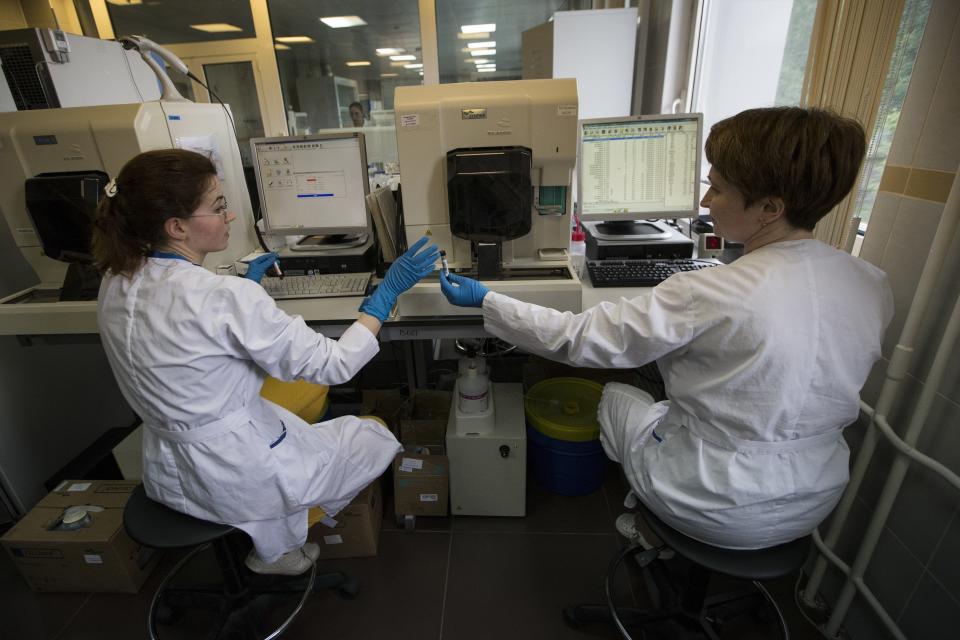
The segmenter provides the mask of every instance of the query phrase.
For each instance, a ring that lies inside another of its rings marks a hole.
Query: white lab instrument
[[[463,412],[458,401],[450,413],[446,435],[447,454],[450,460],[450,493],[451,511],[455,515],[500,516],[525,516],[527,444],[522,385],[514,383],[494,383],[489,385],[489,398],[486,410],[474,413]],[[454,396],[459,398],[464,377],[460,377],[455,385]]]
[[[256,245],[251,208],[236,140],[225,110],[220,105],[185,102],[152,102],[146,103],[29,111],[0,114],[0,207],[20,252],[38,276],[42,289],[60,289],[68,264],[45,256],[38,231],[27,212],[25,182],[39,174],[58,174],[87,172],[115,177],[126,162],[138,153],[152,149],[185,148],[208,155],[217,168],[226,198],[236,216],[227,249],[207,257],[212,271],[219,264],[229,264],[252,251]],[[91,193],[93,206],[102,194]]]
[[[577,94],[575,79],[450,84],[398,87],[395,98],[396,124],[406,237],[409,245],[425,234],[446,252],[451,270],[481,279],[490,289],[561,310],[579,311],[581,306],[580,283],[569,262],[568,249],[571,224],[571,185],[576,153]],[[475,314],[473,309],[451,306],[442,296],[437,281],[423,281],[399,298],[400,316]]]
[[[136,52],[125,50],[119,42],[81,36],[53,29],[32,28],[0,31],[0,59],[5,73],[0,74],[0,86],[6,85],[14,102],[13,108],[4,110],[29,110],[143,102],[159,99],[160,93],[154,73]]]

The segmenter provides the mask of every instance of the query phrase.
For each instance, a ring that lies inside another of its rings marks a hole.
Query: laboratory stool
[[[148,632],[151,640],[159,640],[157,624],[171,623],[181,609],[204,609],[218,612],[214,629],[206,638],[217,638],[228,631],[228,621],[247,638],[261,640],[277,638],[300,612],[310,593],[332,587],[341,597],[352,598],[359,592],[359,581],[339,572],[317,575],[315,565],[303,576],[268,576],[253,574],[244,565],[245,554],[238,543],[239,530],[229,525],[212,523],[178,512],[148,498],[141,484],[134,491],[125,506],[123,518],[126,531],[134,541],[149,547],[167,549],[193,547],[192,551],[179,561],[159,585],[151,601],[148,617]],[[302,594],[295,609],[279,627],[269,632],[258,633],[259,622],[250,603],[259,594]],[[193,557],[212,546],[223,580],[221,585],[187,586],[168,587],[171,581]]]
[[[611,584],[617,565],[625,558],[639,556],[656,608],[647,610],[629,607],[617,607],[618,626],[646,628],[670,620],[698,636],[718,640],[723,624],[742,614],[771,612],[775,613],[780,639],[789,640],[789,631],[781,612],[761,581],[782,577],[797,571],[806,559],[812,539],[808,536],[777,546],[758,550],[734,550],[715,547],[687,537],[666,524],[641,504],[639,511],[653,533],[663,541],[663,546],[649,551],[637,545],[620,552],[611,564],[607,580],[608,601],[612,592]],[[615,622],[610,604],[565,607],[563,612],[566,622],[573,627],[592,622]],[[675,584],[663,563],[657,559],[660,550],[667,548],[689,561],[690,571],[680,585]],[[728,593],[706,596],[712,574],[719,574],[752,581],[754,588]]]

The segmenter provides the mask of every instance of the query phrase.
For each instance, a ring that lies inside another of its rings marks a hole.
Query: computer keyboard
[[[593,287],[620,287],[655,286],[676,272],[693,271],[722,264],[718,260],[708,259],[653,259],[607,260],[587,260],[587,268]]]
[[[338,273],[336,274],[302,275],[287,275],[283,278],[275,277],[266,277],[262,279],[262,284],[267,293],[276,299],[315,298],[353,296],[364,296],[371,277],[371,273]]]

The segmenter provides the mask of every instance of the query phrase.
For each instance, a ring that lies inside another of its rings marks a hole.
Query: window
[[[471,82],[479,80],[519,80],[522,74],[521,37],[523,31],[547,22],[555,12],[591,8],[592,4],[589,0],[527,0],[520,2],[513,0],[436,0],[437,40],[441,83]],[[481,29],[482,25],[493,25],[489,31]]]
[[[714,123],[748,108],[798,104],[803,80],[817,0],[767,0],[761,3],[750,0],[704,0],[701,4],[699,30],[694,71],[691,78],[690,110],[704,113],[704,139]],[[701,165],[704,178],[710,167],[704,156]]]
[[[268,0],[283,97],[290,133],[303,135],[334,128],[363,128],[367,139],[368,163],[394,170],[397,162],[393,109],[394,92],[397,86],[422,84],[422,64],[418,4],[417,0],[396,0],[392,2],[359,2],[346,4],[336,0],[306,1]]]
[[[856,203],[853,209],[853,215],[861,220],[853,248],[854,255],[858,255],[862,239],[866,230],[899,118],[926,23],[932,0],[906,0],[881,98],[876,121],[868,148],[865,164],[858,190]]]

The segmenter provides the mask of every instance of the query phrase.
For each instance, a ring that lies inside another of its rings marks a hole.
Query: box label
[[[330,535],[328,536],[323,536],[324,544],[331,545],[342,544],[343,540],[341,535]]]
[[[86,482],[88,483],[74,483],[68,487],[67,491],[71,492],[75,492],[84,491],[88,490],[93,483]]]
[[[410,471],[422,469],[423,465],[423,460],[411,458],[402,458],[401,463],[399,468],[401,471],[410,472]]]
[[[102,556],[98,554],[84,554],[84,560],[86,564],[91,564],[96,565],[103,564]]]
[[[419,125],[419,113],[413,114],[401,114],[400,119],[401,127],[414,127]]]
[[[420,494],[420,502],[438,502],[438,494],[432,493],[430,494]]]

